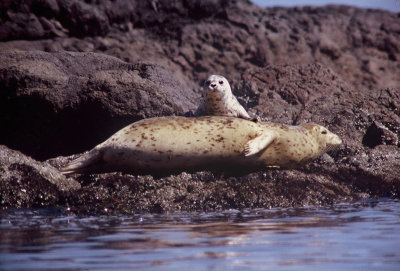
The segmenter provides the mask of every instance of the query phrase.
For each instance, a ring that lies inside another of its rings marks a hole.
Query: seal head
[[[342,144],[342,141],[339,136],[331,132],[326,128],[317,124],[310,123],[308,124],[302,124],[301,127],[302,127],[308,131],[315,140],[316,141],[318,146],[321,153],[329,151],[335,149],[340,145]]]
[[[204,86],[205,91],[204,95],[204,99],[196,111],[194,115],[197,116],[213,115],[214,116],[226,116],[237,117],[245,119],[252,119],[247,112],[232,93],[229,83],[225,77],[218,75],[211,75],[206,79]]]
[[[266,129],[256,137],[248,141],[244,148],[244,156],[260,155],[259,159],[263,160],[267,167],[290,168],[294,168],[302,165],[318,157],[324,153],[338,147],[342,142],[339,136],[331,132],[324,127],[313,123],[303,124],[299,126],[277,125],[270,123],[265,123]]]

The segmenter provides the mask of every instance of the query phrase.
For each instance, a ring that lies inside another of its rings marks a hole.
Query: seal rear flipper
[[[60,170],[65,175],[77,173],[84,173],[89,171],[97,166],[103,159],[103,153],[96,149],[94,149],[90,151],[83,154],[79,157],[73,160]]]
[[[262,134],[250,140],[245,144],[244,149],[244,155],[246,156],[250,156],[255,154],[261,151],[266,148],[272,143],[276,136],[273,132],[264,131]]]

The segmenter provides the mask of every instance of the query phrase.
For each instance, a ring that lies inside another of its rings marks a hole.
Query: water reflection
[[[286,209],[229,211],[217,213],[177,213],[167,214],[124,216],[77,217],[62,214],[57,210],[3,210],[1,214],[0,229],[0,259],[2,269],[7,270],[39,269],[64,270],[106,270],[110,269],[129,270],[136,268],[156,270],[160,269],[173,270],[188,268],[209,269],[260,269],[299,270],[325,269],[323,270],[354,269],[373,270],[378,267],[387,270],[398,270],[400,264],[400,202],[395,200],[379,200],[349,205],[345,204],[321,208],[290,208]]]

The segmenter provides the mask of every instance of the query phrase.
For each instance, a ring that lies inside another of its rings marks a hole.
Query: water
[[[214,213],[178,213],[155,215],[80,217],[62,214],[56,210],[9,210],[1,212],[0,233],[0,270],[202,270],[400,270],[400,201],[382,199],[378,201],[371,200],[355,204],[343,204],[327,207],[294,208],[265,210],[236,210]]]

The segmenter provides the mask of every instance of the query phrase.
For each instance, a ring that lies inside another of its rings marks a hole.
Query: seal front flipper
[[[250,140],[245,144],[244,149],[244,155],[246,156],[250,156],[255,154],[263,150],[269,146],[273,141],[276,137],[275,133],[274,133],[270,131],[264,131],[262,134]]]
[[[233,112],[236,116],[237,117],[242,118],[248,120],[252,120],[252,119],[247,112],[240,104],[235,96],[232,96],[232,100],[233,100],[231,104]]]

